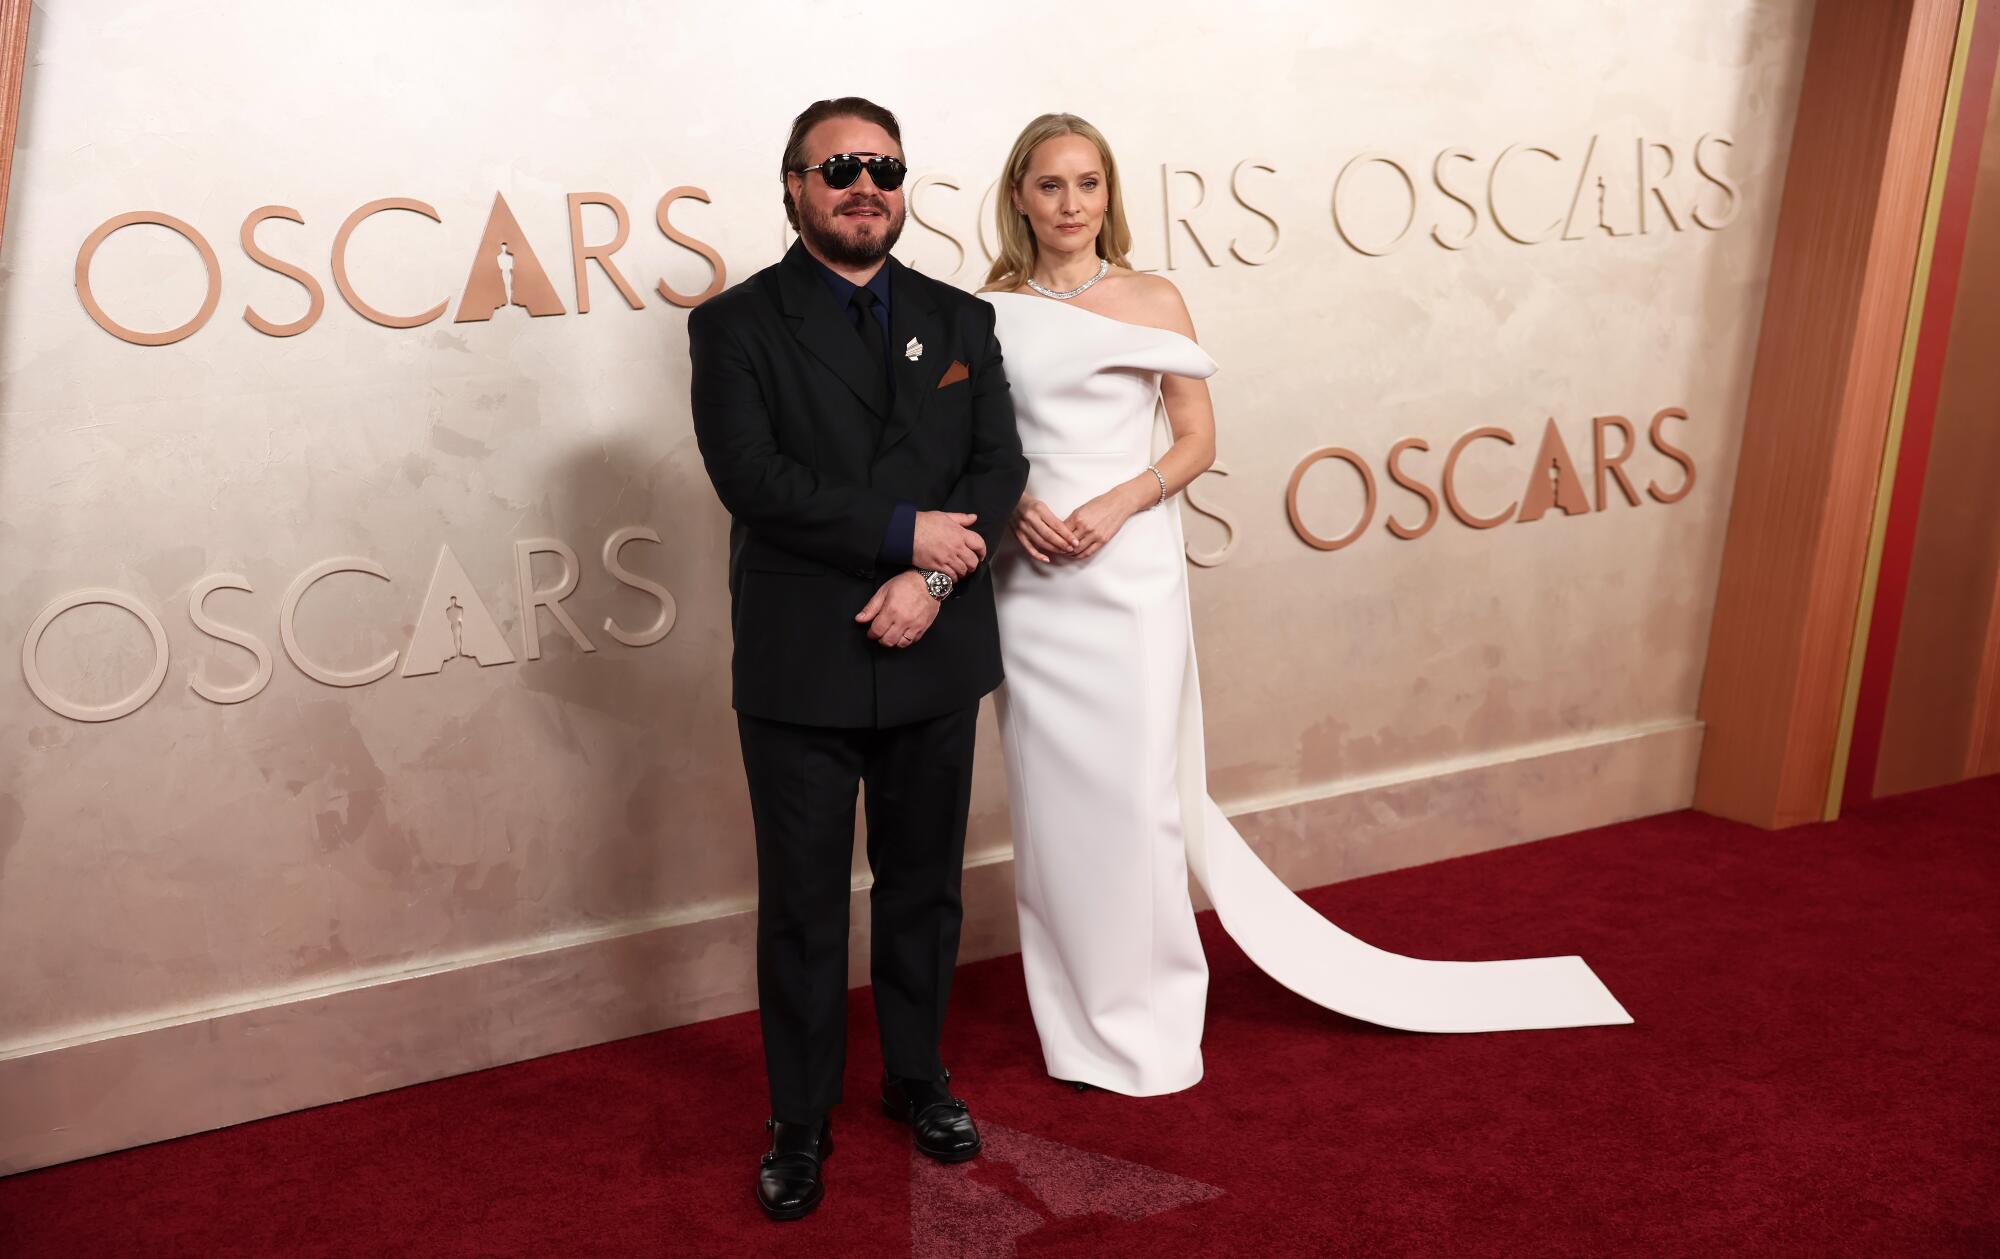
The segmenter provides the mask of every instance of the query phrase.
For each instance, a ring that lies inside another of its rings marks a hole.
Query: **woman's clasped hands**
[[[1041,563],[1088,559],[1106,546],[1139,508],[1123,484],[1082,504],[1066,518],[1060,517],[1043,501],[1024,493],[1012,513],[1011,524],[1016,538],[1031,557]]]

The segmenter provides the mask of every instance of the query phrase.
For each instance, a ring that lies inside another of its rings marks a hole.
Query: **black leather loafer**
[[[979,1153],[982,1143],[966,1102],[951,1095],[948,1090],[949,1075],[947,1071],[941,1081],[898,1079],[884,1075],[882,1101],[885,1114],[911,1126],[915,1148],[927,1156],[942,1163],[956,1163],[971,1159]]]
[[[821,1165],[832,1152],[830,1120],[823,1119],[815,1131],[814,1125],[767,1120],[767,1128],[772,1134],[772,1149],[761,1158],[755,1191],[758,1204],[771,1219],[782,1221],[800,1219],[817,1207],[825,1194]]]

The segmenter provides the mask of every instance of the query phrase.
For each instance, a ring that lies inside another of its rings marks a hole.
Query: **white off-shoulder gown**
[[[1135,1096],[1174,1092],[1198,1082],[1208,975],[1186,883],[1192,868],[1233,940],[1271,978],[1320,1005],[1378,1025],[1414,1031],[1468,1032],[1628,1023],[1630,1017],[1578,956],[1480,962],[1427,961],[1382,951],[1344,932],[1297,897],[1263,864],[1207,794],[1203,732],[1179,511],[1174,505],[1135,514],[1112,541],[1087,561],[1035,562],[1010,538],[993,562],[1005,675],[998,706],[1015,844],[1017,898],[1029,1001],[1050,1074]],[[1161,374],[1207,378],[1217,365],[1193,340],[1033,295],[992,293],[1022,444],[1031,467],[1028,491],[1061,516],[1144,469],[1158,453]]]

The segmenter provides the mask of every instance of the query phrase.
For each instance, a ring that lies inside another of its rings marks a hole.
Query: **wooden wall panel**
[[[2000,123],[1991,111],[2000,110],[2000,94],[1987,102],[1956,302],[1938,395],[1881,741],[1873,794],[1882,796],[1960,780],[1977,758],[1972,748],[1984,697],[1980,684],[1991,638],[2000,628],[1993,624],[1996,584],[2000,579],[2000,512],[1994,507],[2000,479],[2000,308]]]
[[[1822,813],[1839,725],[1848,656],[1936,138],[1960,12],[1959,0],[1824,0],[1816,11],[1774,254],[1701,701],[1707,732],[1696,789],[1697,808],[1769,828],[1816,820]]]
[[[1878,521],[1879,561],[1869,616],[1857,619],[1867,636],[1853,712],[1849,755],[1840,789],[1843,808],[1874,799],[1915,554],[1948,359],[1964,349],[1953,328],[1966,275],[1975,191],[1980,185],[1982,152],[1992,109],[2000,104],[1993,95],[1996,71],[2000,71],[2000,3],[1967,0],[1960,27],[1960,43],[1939,140],[1951,147],[1935,169],[1931,211],[1934,218],[1928,265],[1916,288],[1922,299],[1908,370],[1906,409],[1894,459],[1893,485],[1883,520]],[[1986,270],[1975,258],[1972,273]],[[1994,283],[1990,275],[1973,283]],[[1986,187],[2000,187],[1989,177]]]
[[[1990,300],[2000,293],[2000,82],[1994,83],[1979,168],[1979,187],[1987,194],[1987,212],[1981,220],[1979,282],[1987,286],[1988,299],[1983,322],[1976,333],[1990,363],[2000,342],[2000,304]],[[1976,685],[1971,738],[1965,766],[1965,777],[2000,774],[2000,574],[1995,575],[1992,603],[1987,612],[1982,666]],[[1973,420],[1989,437],[2000,441],[2000,385],[1971,398]],[[2000,72],[2000,8],[1981,11],[1980,20],[1988,38],[1982,45],[1995,60],[1989,71],[1989,80]],[[1986,490],[1987,511],[1983,523],[1990,535],[2000,532],[2000,490],[1989,484]]]
[[[1968,750],[1965,777],[1974,777],[2000,773],[2000,583],[1996,583],[1995,599],[1988,616],[1986,649],[1976,691],[1977,701],[1974,713],[1972,737]]]
[[[0,232],[4,232],[5,211],[18,123],[22,84],[26,66],[28,24],[31,8],[30,0],[0,0]]]

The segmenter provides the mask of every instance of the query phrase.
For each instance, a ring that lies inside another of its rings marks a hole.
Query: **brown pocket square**
[[[969,378],[970,373],[966,364],[961,361],[954,360],[939,381],[937,388],[943,388]]]

